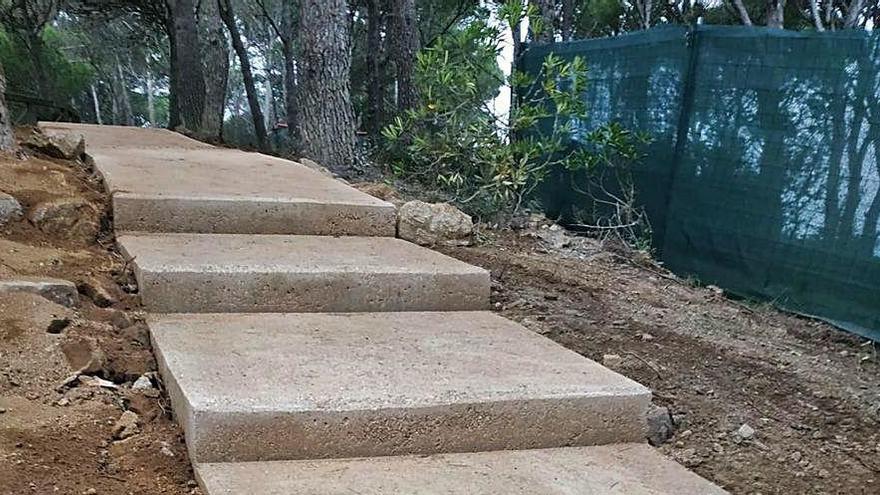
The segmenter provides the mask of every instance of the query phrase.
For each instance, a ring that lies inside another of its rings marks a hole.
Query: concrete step
[[[68,124],[44,124],[40,126],[48,133],[82,134],[86,137],[87,149],[112,196],[114,226],[117,231],[229,233],[394,236],[396,227],[395,207],[298,163],[260,154],[210,146],[166,130]]]
[[[196,464],[195,473],[206,495],[247,495],[257,493],[261,495],[411,495],[490,495],[532,494],[551,495],[607,495],[616,494],[639,495],[719,495],[727,493],[716,485],[703,479],[664,457],[650,446],[643,444],[616,444],[606,446],[414,456],[319,460]]]
[[[487,271],[398,239],[386,237],[337,237],[217,234],[120,235],[118,241],[128,259],[132,259],[143,302],[147,310],[153,312],[352,312],[365,311],[468,310],[487,309],[489,302],[489,275]]]
[[[643,441],[650,392],[646,388],[508,320],[488,312],[409,312],[405,313],[293,314],[194,314],[152,315],[149,320],[154,350],[177,418],[185,432],[190,455],[197,462],[251,461],[355,457],[560,447]]]

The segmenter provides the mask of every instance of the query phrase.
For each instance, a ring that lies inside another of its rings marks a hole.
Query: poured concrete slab
[[[341,182],[298,163],[265,155],[209,146],[168,130],[67,124],[60,125],[40,124],[46,133],[80,133],[86,136],[87,149],[112,196],[115,230],[125,232],[176,232],[394,236],[396,227],[396,211],[393,205],[361,192]]]
[[[200,462],[311,459],[559,447],[642,441],[650,393],[646,388],[508,320],[488,312],[411,312],[405,313],[307,314],[205,314],[153,315],[148,321],[159,365],[176,414],[186,434],[190,457]]]
[[[166,234],[162,235],[124,235],[117,239],[127,258],[132,259],[142,300],[149,312],[330,312],[446,310],[477,310],[489,308],[489,272],[433,251],[393,238],[213,234]]]
[[[412,494],[429,495],[507,495],[516,494],[569,495],[720,495],[727,493],[716,485],[688,471],[645,444],[617,444],[608,446],[435,455],[323,460],[196,464],[195,473],[207,495],[247,495],[257,493],[261,495],[408,495]]]

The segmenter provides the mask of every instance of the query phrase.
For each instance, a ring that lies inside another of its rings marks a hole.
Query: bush
[[[586,62],[578,57],[568,60],[552,55],[544,59],[539,75],[531,76],[515,71],[505,81],[497,67],[496,58],[501,48],[502,31],[483,20],[475,20],[417,55],[416,78],[422,104],[397,118],[382,131],[385,142],[383,159],[397,176],[444,190],[466,210],[475,215],[496,220],[511,219],[532,197],[532,193],[554,167],[586,172],[587,181],[599,167],[611,167],[625,173],[638,155],[639,145],[647,139],[613,122],[588,131],[583,127],[588,115],[582,95],[588,83]],[[494,115],[487,104],[502,83],[506,83],[519,97],[505,120]],[[532,27],[541,25],[533,7],[525,7],[519,1],[509,1],[498,8],[496,14],[510,26],[518,25],[525,15],[535,19]]]

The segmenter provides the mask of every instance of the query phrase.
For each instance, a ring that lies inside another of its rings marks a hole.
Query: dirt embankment
[[[60,298],[48,299],[31,293],[0,291],[0,494],[51,493],[76,494],[187,494],[196,492],[182,437],[154,378],[155,364],[142,315],[129,270],[114,248],[107,200],[101,183],[82,160],[64,160],[34,155],[0,156],[0,190],[18,200],[22,212],[0,227],[0,280],[19,280],[25,277],[52,277],[74,283],[71,293],[80,301],[67,307]]]
[[[664,453],[734,493],[836,493],[859,494],[880,493],[880,366],[874,345],[822,323],[786,315],[767,307],[754,307],[725,299],[718,289],[691,287],[644,259],[642,264],[602,249],[595,241],[548,236],[558,248],[530,236],[490,232],[484,245],[467,248],[447,248],[446,253],[493,271],[493,303],[498,311],[573,350],[613,368],[653,389],[656,403],[669,408],[678,423],[675,435],[660,447]],[[745,437],[737,432],[746,424]]]

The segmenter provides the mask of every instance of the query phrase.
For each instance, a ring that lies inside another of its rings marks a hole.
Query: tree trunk
[[[216,0],[201,0],[199,8],[199,26],[201,37],[203,58],[202,62],[205,78],[205,102],[202,116],[201,137],[211,141],[221,141],[223,120],[226,103],[229,68],[229,58],[228,47],[223,22],[219,19],[218,4]]]
[[[562,16],[561,29],[562,41],[569,41],[573,38],[574,20],[574,16],[575,0],[562,0]]]
[[[90,90],[96,119],[96,123],[100,125],[104,125],[103,124],[100,105],[99,100],[95,86],[90,84]]]
[[[148,119],[150,127],[156,127],[155,99],[154,94],[155,89],[152,74],[149,67],[146,72],[146,91],[147,105]]]
[[[735,7],[741,19],[741,22],[746,26],[752,26],[753,24],[747,11],[744,5],[742,0],[732,0]]]
[[[380,61],[382,54],[382,41],[381,34],[383,17],[378,0],[369,0],[367,4],[367,47],[366,60],[368,77],[367,88],[367,106],[365,118],[365,129],[372,136],[378,135],[383,125],[383,102],[382,71]]]
[[[133,113],[130,100],[128,93],[124,72],[117,53],[115,57],[116,70],[114,79],[116,80],[117,84],[116,92],[118,99],[117,105],[120,112],[120,117],[116,124],[128,126],[134,125]]]
[[[15,150],[17,147],[13,131],[11,126],[10,115],[5,99],[6,83],[5,74],[1,65],[0,67],[0,151],[10,152]]]
[[[413,108],[418,105],[419,97],[418,91],[415,85],[414,74],[417,54],[420,48],[420,43],[416,20],[415,0],[393,0],[392,6],[394,38],[392,44],[396,69],[398,95],[397,106],[400,112]]]
[[[768,4],[767,18],[766,23],[767,27],[782,29],[784,25],[784,8],[787,0],[771,0]]]
[[[294,14],[294,2],[291,0],[287,0],[282,3],[281,29],[283,33],[280,37],[282,42],[282,51],[284,59],[285,79],[284,78],[285,90],[285,106],[289,137],[294,139],[297,122],[296,96],[297,88],[297,82],[295,54],[293,44],[293,38],[295,29]],[[297,148],[297,144],[294,142],[292,147]]]
[[[230,0],[219,0],[219,7],[220,15],[229,32],[231,41],[240,63],[244,83],[257,141],[258,149],[267,150],[268,141],[265,124],[260,106],[259,97],[256,91],[253,75],[247,52],[242,41]]]
[[[174,98],[179,125],[196,134],[200,134],[202,123],[202,118],[205,105],[205,82],[203,68],[201,60],[202,56],[198,35],[198,28],[196,20],[195,6],[192,0],[169,0],[171,8],[173,36],[172,69],[175,81],[172,87],[175,91]]]
[[[811,17],[813,18],[814,24],[816,28],[819,32],[825,31],[818,5],[818,0],[810,0],[810,5]]]
[[[538,9],[543,23],[542,29],[536,33],[534,41],[541,43],[549,43],[555,41],[555,34],[556,0],[532,0]]]
[[[851,29],[858,26],[859,17],[863,9],[865,4],[864,0],[852,0],[848,7],[843,27],[845,29]]]
[[[297,134],[303,155],[337,172],[347,172],[353,168],[355,157],[354,118],[350,96],[350,71],[351,61],[349,28],[347,12],[348,4],[346,0],[303,0],[298,31],[298,45],[301,51],[300,60],[300,75],[297,93],[299,116]]]

